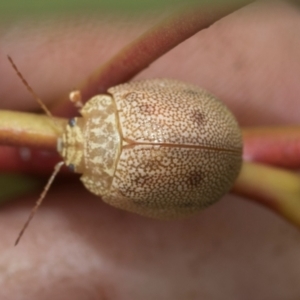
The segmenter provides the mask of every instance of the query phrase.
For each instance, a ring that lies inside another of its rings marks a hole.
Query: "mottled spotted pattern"
[[[197,148],[186,148],[178,146],[173,147],[161,146],[140,145],[127,149],[123,149],[111,189],[111,196],[104,200],[112,205],[148,216],[162,218],[170,218],[182,216],[198,211],[219,199],[230,189],[232,183],[232,179],[238,175],[239,170],[236,166],[241,163],[241,156],[237,157],[236,153],[230,152]]]
[[[61,153],[67,162],[75,165],[75,172],[83,173],[81,179],[84,184],[90,191],[104,196],[108,194],[116,167],[116,165],[120,151],[120,136],[117,127],[117,120],[115,103],[111,97],[106,95],[100,95],[94,97],[85,105],[81,111],[83,118],[76,118],[76,125],[72,127],[68,125],[66,131],[69,134],[63,138],[64,147],[69,150]],[[69,149],[73,149],[74,142],[76,140],[77,152],[76,160],[70,161],[70,157],[75,157]],[[79,131],[83,137],[79,141],[76,135]],[[81,160],[79,162],[79,156]]]
[[[161,79],[133,82],[108,89],[112,97],[103,95],[92,98],[81,111],[83,118],[78,118],[77,124],[81,129],[67,129],[69,136],[74,136],[76,131],[82,135],[84,143],[75,142],[81,154],[72,154],[76,159],[76,171],[83,173],[82,180],[87,189],[96,194],[102,196],[103,200],[117,207],[151,217],[164,218],[171,218],[183,216],[193,213],[213,203],[228,191],[238,174],[241,164],[242,142],[240,130],[233,116],[224,105],[204,90],[193,86],[172,80]],[[78,164],[78,157],[82,158]]]
[[[79,172],[85,169],[82,166],[83,159],[84,137],[82,133],[82,127],[83,129],[82,123],[83,119],[81,118],[74,118],[74,123],[75,121],[76,126],[70,126],[70,124],[67,125],[64,133],[61,138],[58,139],[57,148],[58,151],[64,159],[64,161],[67,166],[72,165],[76,166]],[[81,124],[78,124],[79,121]]]
[[[225,106],[206,91],[197,87],[173,80],[154,79],[150,80],[133,82],[111,88],[107,91],[114,96],[119,112],[119,118],[122,128],[123,136],[130,140],[137,142],[153,142],[183,145],[198,145],[241,151],[241,136],[236,121]]]

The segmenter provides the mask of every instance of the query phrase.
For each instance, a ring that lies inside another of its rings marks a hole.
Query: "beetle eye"
[[[75,172],[75,168],[74,164],[69,164],[68,167],[70,171]]]
[[[74,127],[76,124],[76,119],[74,118],[70,118],[72,119],[69,119],[68,123],[70,127]]]

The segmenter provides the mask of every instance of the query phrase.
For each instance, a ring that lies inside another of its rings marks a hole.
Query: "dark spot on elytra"
[[[206,121],[205,118],[205,116],[201,111],[197,110],[193,110],[192,112],[191,110],[190,117],[197,125],[199,127],[204,125]]]
[[[192,187],[196,187],[202,184],[203,177],[202,172],[198,171],[193,171],[188,174],[186,180],[187,178],[187,184]]]

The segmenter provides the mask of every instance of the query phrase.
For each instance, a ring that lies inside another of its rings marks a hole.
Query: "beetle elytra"
[[[242,141],[239,126],[230,111],[219,101],[206,91],[194,86],[174,80],[166,79],[153,79],[126,83],[110,88],[107,95],[98,95],[89,100],[80,110],[82,117],[71,119],[58,143],[58,150],[67,165],[82,175],[81,180],[87,189],[93,193],[102,197],[104,201],[119,208],[156,218],[173,218],[191,214],[215,202],[230,189],[239,172],[242,160]]]

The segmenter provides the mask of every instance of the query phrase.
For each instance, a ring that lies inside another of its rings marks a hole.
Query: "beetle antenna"
[[[48,191],[56,176],[64,164],[64,162],[62,161],[56,164],[53,172],[42,192],[39,198],[36,203],[36,204],[31,211],[31,212],[28,218],[18,236],[16,240],[14,245],[16,246],[19,242],[29,224],[32,219],[40,206]]]
[[[53,119],[53,115],[51,113],[39,97],[34,91],[25,79],[15,64],[10,56],[8,55],[7,57],[14,70],[15,70],[18,76],[36,101],[44,111],[47,115]]]

